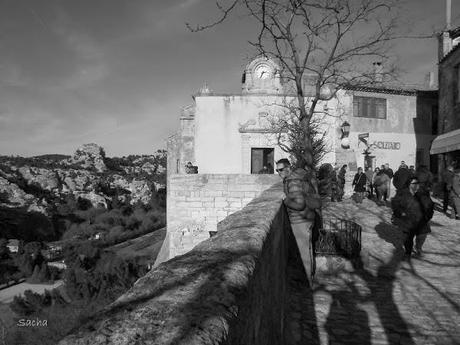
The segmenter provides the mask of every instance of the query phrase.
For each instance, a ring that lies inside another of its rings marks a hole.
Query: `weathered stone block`
[[[215,201],[214,206],[215,204],[215,208],[224,208],[228,206],[228,202],[226,201]]]

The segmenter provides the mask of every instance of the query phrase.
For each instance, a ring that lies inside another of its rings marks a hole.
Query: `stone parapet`
[[[209,231],[217,231],[217,223],[236,211],[240,210],[263,191],[281,180],[277,175],[222,174],[178,174],[169,176],[167,195],[167,228],[168,236],[163,246],[168,246],[167,250],[162,250],[169,253],[167,257],[159,257],[157,263],[166,259],[183,254],[190,250],[196,245],[209,237]]]
[[[219,230],[215,236],[202,242],[186,254],[174,258],[158,266],[136,282],[130,290],[74,333],[61,340],[60,345],[145,344],[155,345],[182,344],[193,345],[222,344],[233,345],[254,344],[284,344],[286,282],[289,224],[286,212],[282,204],[282,186],[280,182],[264,192],[241,210],[234,213],[219,224]]]

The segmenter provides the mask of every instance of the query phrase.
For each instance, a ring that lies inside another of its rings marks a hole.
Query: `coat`
[[[386,169],[383,170],[383,171],[390,179],[391,180],[394,176],[393,170],[390,168]]]
[[[299,168],[293,171],[283,180],[284,188],[284,192],[286,196],[284,202],[287,208],[289,219],[291,223],[299,223],[307,221],[311,221],[315,219],[315,210],[321,209],[321,200],[317,192],[316,180],[314,176],[310,174],[304,169]]]
[[[354,191],[357,192],[365,192],[366,190],[367,177],[366,176],[364,173],[359,174],[358,172],[354,177],[352,184],[353,187],[354,185]]]
[[[415,176],[416,176],[419,182],[419,188],[423,191],[427,191],[431,190],[433,182],[433,175],[426,167],[422,167],[419,169],[417,169]]]
[[[420,222],[420,224],[416,230],[416,235],[426,234],[431,232],[431,228],[429,223],[434,213],[434,203],[430,196],[429,191],[424,191],[423,189],[419,189],[415,195],[416,198],[420,205],[422,214],[422,219]]]
[[[408,168],[399,168],[394,175],[393,179],[393,183],[394,187],[398,190],[399,189],[407,188],[409,186],[411,174]]]
[[[380,171],[375,177],[373,183],[375,189],[378,190],[379,193],[383,193],[386,192],[388,187],[388,182],[389,184],[390,180],[389,176],[382,171]]]
[[[342,168],[339,171],[337,178],[338,180],[338,185],[343,189],[345,185],[346,179],[346,170]]]
[[[417,232],[420,227],[421,223],[423,219],[423,215],[422,208],[420,203],[415,196],[411,194],[408,188],[397,189],[396,195],[391,199],[391,205],[393,212],[395,220],[395,224],[401,228],[403,232],[408,233],[413,231]]]
[[[373,184],[373,178],[374,172],[370,169],[366,171],[365,174],[367,178],[367,183],[372,184]]]

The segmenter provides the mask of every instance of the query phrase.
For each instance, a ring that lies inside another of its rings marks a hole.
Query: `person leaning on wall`
[[[283,180],[284,190],[285,196],[284,203],[287,209],[290,223],[301,257],[310,286],[311,288],[313,277],[315,264],[313,243],[314,239],[315,219],[318,219],[317,215],[321,207],[321,199],[318,193],[316,180],[313,173],[303,168],[293,169],[288,159],[282,158],[276,164],[276,171]]]

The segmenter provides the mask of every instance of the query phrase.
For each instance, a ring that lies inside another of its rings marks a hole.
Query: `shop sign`
[[[392,142],[378,141],[374,141],[372,145],[377,148],[380,149],[396,150],[400,150],[401,144],[400,142]]]

